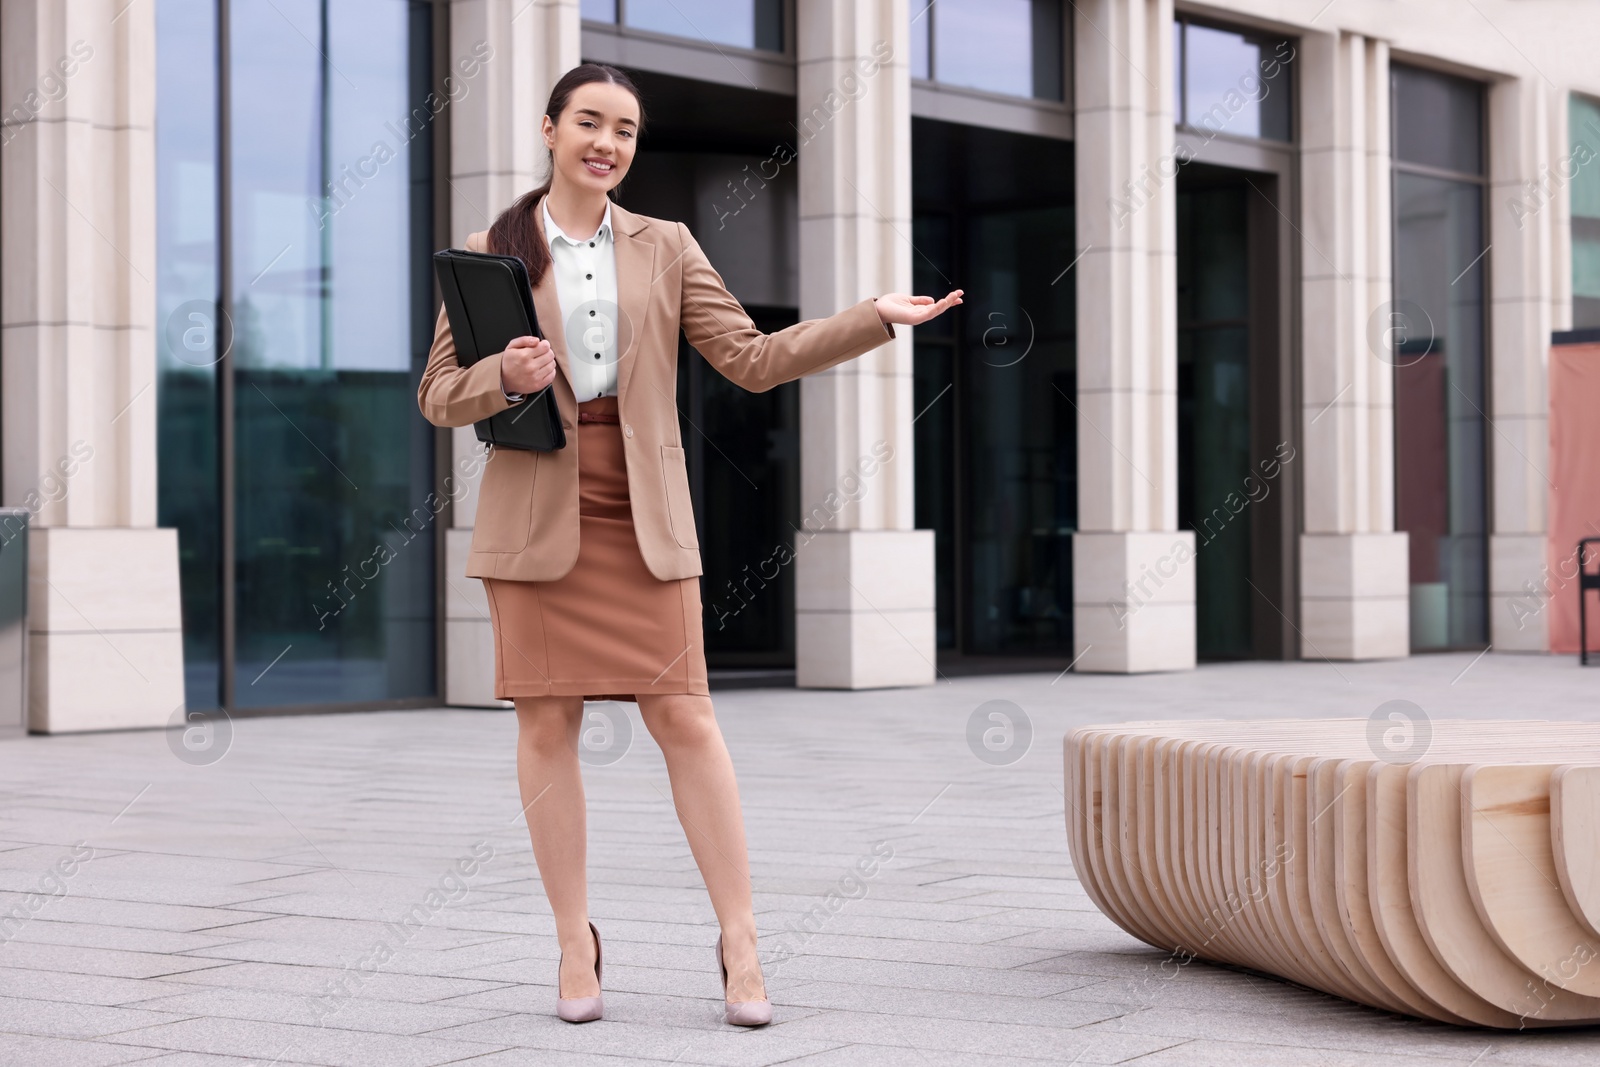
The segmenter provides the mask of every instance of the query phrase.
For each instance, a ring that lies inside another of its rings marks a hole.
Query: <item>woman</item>
[[[460,368],[444,311],[418,392],[421,411],[435,425],[465,427],[550,386],[568,436],[567,447],[549,452],[491,448],[484,470],[466,575],[484,579],[495,643],[495,697],[514,701],[519,724],[517,774],[536,862],[554,916],[560,950],[557,1014],[570,1022],[598,1019],[602,1013],[600,936],[587,914],[585,805],[577,748],[584,699],[634,701],[666,760],[675,804],[720,924],[717,957],[728,1023],[751,1026],[771,1021],[759,964],[744,832],[735,776],[709,697],[703,644],[699,554],[675,397],[678,330],[716,369],[744,388],[759,392],[843,362],[895,338],[891,323],[918,325],[961,301],[960,289],[941,300],[892,293],[766,336],[758,332],[683,224],[630,213],[608,197],[628,172],[645,119],[639,92],[622,71],[587,62],[565,73],[550,95],[541,130],[551,156],[550,181],[520,197],[466,247],[520,257],[527,266],[542,338],[518,337],[504,351]]]

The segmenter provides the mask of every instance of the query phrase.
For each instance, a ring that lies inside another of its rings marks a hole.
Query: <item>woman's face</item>
[[[569,182],[580,188],[608,192],[620,182],[630,167],[635,152],[639,113],[638,103],[632,93],[618,85],[605,82],[593,82],[579,86],[571,95],[558,123],[554,124],[545,115],[542,126],[545,142],[552,152],[554,171],[553,180]]]

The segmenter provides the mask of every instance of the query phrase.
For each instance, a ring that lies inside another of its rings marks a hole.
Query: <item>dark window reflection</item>
[[[1250,324],[1246,205],[1247,186],[1236,184],[1214,188],[1180,189],[1177,197],[1178,269],[1178,431],[1181,444],[1178,513],[1180,528],[1195,531],[1197,620],[1197,654],[1201,659],[1246,658],[1253,654],[1252,588],[1252,515],[1240,521],[1237,514],[1256,462],[1252,455]]]
[[[965,275],[985,280],[961,321],[968,422],[964,453],[969,478],[967,566],[972,570],[968,651],[1062,650],[1071,639],[1070,540],[1076,521],[1076,439],[1073,433],[1076,397],[1074,323],[1063,317],[1075,307],[1051,282],[1072,260],[1073,214],[1068,205],[975,211],[968,220]]]
[[[914,286],[919,293],[965,288],[966,304],[915,332],[916,523],[935,532],[937,628],[940,647],[966,653],[1065,654],[1071,647],[1071,540],[1077,517],[1075,334],[1074,221],[1071,187],[1038,183],[1035,174],[1072,174],[1071,145],[1066,143],[918,119],[913,121],[914,185]]]
[[[1477,141],[1464,133],[1479,121],[1481,92],[1465,81],[1441,87],[1441,75],[1395,67],[1392,81],[1395,141],[1394,212],[1396,527],[1409,532],[1412,648],[1419,650],[1479,646],[1487,640],[1485,302],[1487,271],[1482,183],[1407,171],[1404,159],[1424,156],[1432,167],[1448,163],[1482,168]],[[1435,127],[1431,145],[1405,147],[1400,131]]]

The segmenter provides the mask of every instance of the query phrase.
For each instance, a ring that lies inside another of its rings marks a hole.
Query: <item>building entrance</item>
[[[1280,343],[1277,184],[1274,176],[1197,163],[1182,167],[1177,191],[1178,461],[1178,514],[1180,528],[1195,531],[1196,653],[1199,659],[1285,658],[1293,647],[1284,636],[1290,610],[1287,524],[1293,511],[1287,471],[1297,455],[1283,415],[1285,355]]]
[[[805,535],[800,529],[799,382],[786,383],[764,393],[750,393],[719,374],[680,337],[677,399],[704,571],[701,584],[708,669],[717,670],[788,670],[794,666],[794,549]],[[629,70],[651,106],[634,164],[616,193],[618,202],[636,213],[683,221],[759,330],[772,333],[798,322],[798,167],[793,97],[647,71]]]
[[[1077,522],[1077,424],[1074,167],[1071,142],[920,118],[913,118],[913,281],[917,293],[943,293],[960,286],[967,294],[963,305],[916,330],[914,411],[916,523],[935,530],[937,635],[941,670],[986,670],[993,660],[962,662],[965,657],[1006,657],[1007,669],[1019,669],[1018,656],[1058,669],[1072,658],[1072,538]]]

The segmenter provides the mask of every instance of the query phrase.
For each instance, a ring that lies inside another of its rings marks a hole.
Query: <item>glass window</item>
[[[447,488],[433,485],[434,430],[417,411],[416,388],[433,334],[431,64],[433,5],[422,0],[235,0],[230,6],[226,57],[228,113],[220,116],[215,5],[199,0],[162,0],[158,16],[158,268],[165,329],[161,342],[160,480],[164,519],[179,528],[191,702],[206,708],[371,702],[435,696],[435,536]],[[228,582],[234,591],[231,693],[221,684],[229,652],[217,640]],[[231,573],[224,573],[221,515],[230,506],[235,517]],[[229,286],[232,332],[211,325],[221,284]],[[228,132],[226,169],[219,171],[218,117]],[[232,435],[233,468],[219,464],[224,432]],[[231,380],[233,403],[224,413],[216,399]],[[218,185],[227,190],[228,217],[218,218]]]
[[[217,30],[214,0],[161,0],[156,9],[157,322],[163,325],[157,338],[158,472],[158,524],[177,529],[184,638],[187,707],[213,709],[220,703],[219,634],[221,544],[219,523],[217,372],[229,341],[218,317]]]
[[[1570,157],[1565,165],[1567,174],[1571,174],[1571,231],[1574,329],[1600,328],[1600,100],[1574,95],[1569,98],[1569,127]]]
[[[948,84],[1016,96],[1059,101],[1064,99],[1062,3],[1058,0],[943,0],[931,5],[922,0],[910,0],[912,76]]]
[[[1484,173],[1482,87],[1476,82],[1427,70],[1395,65],[1391,66],[1392,92],[1397,102],[1403,100],[1406,105],[1394,107],[1393,150],[1395,160],[1468,175]]]
[[[1413,650],[1481,647],[1487,640],[1487,429],[1485,312],[1488,268],[1484,215],[1485,189],[1482,178],[1440,176],[1434,167],[1481,163],[1481,138],[1468,135],[1481,117],[1482,86],[1430,72],[1392,67],[1394,301],[1391,314],[1395,373],[1396,527],[1409,533],[1411,642]],[[1433,130],[1423,147],[1404,145],[1405,131]]]
[[[1290,84],[1290,66],[1296,53],[1290,40],[1216,28],[1178,19],[1174,26],[1175,110],[1176,124],[1216,134],[1287,141],[1292,138]]]
[[[584,19],[615,24],[619,22],[630,27],[691,39],[743,48],[781,52],[784,48],[783,31],[783,0],[581,0],[581,15]]]
[[[232,266],[236,351],[237,705],[371,701],[434,693],[434,541],[440,497],[431,491],[433,431],[417,411],[415,391],[431,336],[431,291],[414,276],[431,266],[428,75],[430,4],[400,0],[278,0],[232,5]]]
[[[925,80],[931,77],[930,66],[931,30],[932,20],[930,13],[934,4],[933,0],[909,0],[911,14],[910,35],[911,60],[910,67],[911,77]]]

